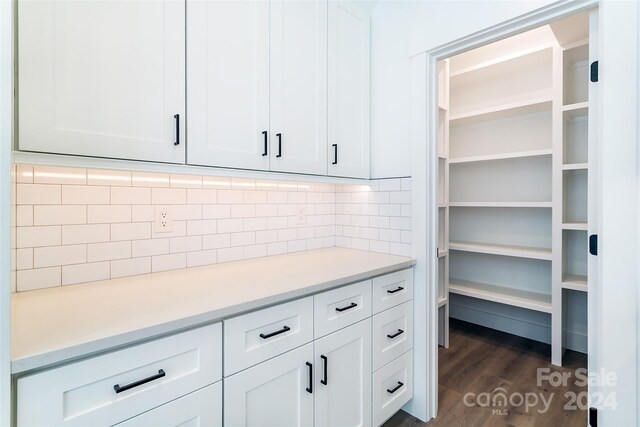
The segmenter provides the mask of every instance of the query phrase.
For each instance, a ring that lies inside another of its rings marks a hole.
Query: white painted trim
[[[299,174],[266,171],[235,169],[201,166],[138,161],[54,154],[17,151],[13,151],[13,159],[15,163],[26,164],[61,166],[85,168],[153,172],[213,176],[236,177],[259,179],[271,179],[299,181],[326,182],[333,183],[358,184],[367,183],[370,179],[362,179],[315,175]]]
[[[11,1],[0,1],[0,426],[9,426],[11,421],[11,379],[10,375],[11,351],[10,327],[11,257],[11,182],[13,118],[13,9],[15,2]]]

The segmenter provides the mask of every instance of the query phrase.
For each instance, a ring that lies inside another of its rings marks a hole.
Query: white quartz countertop
[[[98,282],[12,294],[12,373],[19,373],[82,357],[157,336],[230,316],[412,266],[415,259],[378,253],[340,248],[324,249],[221,264],[109,280]]]

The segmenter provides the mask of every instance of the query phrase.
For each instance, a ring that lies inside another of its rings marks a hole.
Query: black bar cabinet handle
[[[262,134],[264,137],[264,149],[262,155],[263,156],[267,156],[268,152],[268,133],[267,131],[263,131]]]
[[[404,289],[404,288],[399,286],[397,289],[391,290],[387,290],[387,293],[392,294],[396,293]]]
[[[282,135],[283,134],[279,133],[275,135],[278,139],[278,154],[275,156],[278,157],[282,157]]]
[[[310,362],[306,362],[307,367],[308,365],[309,371],[309,387],[306,388],[306,391],[311,394],[313,393],[313,366]]]
[[[174,117],[175,121],[176,133],[176,139],[174,143],[175,147],[176,146],[180,144],[180,121],[179,114],[175,114]]]
[[[334,309],[338,312],[341,312],[357,307],[358,304],[356,303],[352,303],[348,306],[344,307],[340,308],[341,307],[337,307]]]
[[[399,331],[394,334],[388,334],[387,337],[392,339],[404,333],[404,331],[400,329],[397,330]]]
[[[391,389],[387,389],[387,392],[391,394],[393,394],[398,390],[405,384],[399,381],[398,382],[397,386]]]
[[[165,370],[160,369],[157,374],[151,376],[141,380],[139,380],[129,384],[121,386],[117,384],[113,386],[115,393],[120,393],[131,389],[150,382],[161,378],[166,376]]]
[[[338,155],[337,144],[332,144],[332,145],[334,149],[334,161],[331,163],[334,165],[338,163]]]
[[[263,339],[267,339],[280,334],[290,331],[290,327],[286,326],[285,325],[282,329],[277,331],[266,334],[261,333],[259,336]]]
[[[328,371],[328,358],[324,355],[322,355],[320,356],[323,361],[323,379],[320,380],[320,383],[324,384],[322,385],[327,385]]]

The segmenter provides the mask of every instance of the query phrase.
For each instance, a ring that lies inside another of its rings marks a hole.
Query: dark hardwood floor
[[[564,405],[571,404],[571,395],[579,396],[587,390],[576,377],[576,368],[586,368],[587,362],[586,355],[571,351],[565,352],[562,369],[550,364],[550,346],[523,338],[475,325],[451,319],[450,328],[450,345],[449,349],[439,348],[439,408],[437,417],[426,424],[401,411],[385,423],[383,427],[452,426],[518,426],[570,427],[586,425],[586,410],[566,410]],[[553,386],[551,381],[543,380],[538,384],[538,368],[548,368],[551,379],[563,383],[559,375],[569,376],[566,385]],[[506,404],[500,399],[500,395],[506,396]]]

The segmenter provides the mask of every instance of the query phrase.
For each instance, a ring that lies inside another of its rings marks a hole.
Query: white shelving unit
[[[567,345],[580,345],[580,339],[572,338],[564,328],[565,323],[586,316],[586,293],[588,288],[587,243],[588,218],[589,132],[588,66],[590,62],[588,38],[566,44],[565,37],[558,37],[551,26],[546,26],[470,51],[441,62],[439,69],[440,114],[438,124],[439,146],[439,264],[440,344],[446,346],[449,314],[452,301],[445,293],[460,295],[469,301],[484,300],[547,317],[550,326],[551,362],[561,366],[563,350]]]

